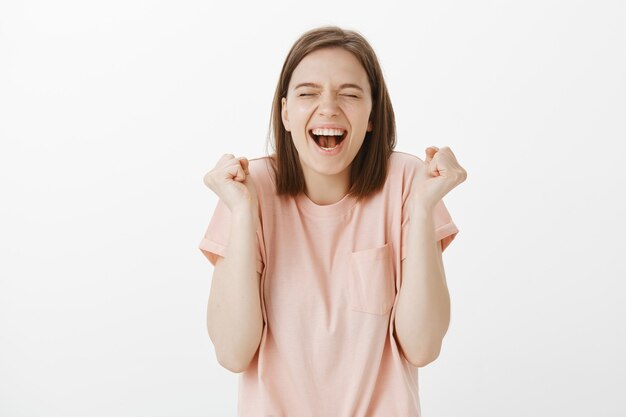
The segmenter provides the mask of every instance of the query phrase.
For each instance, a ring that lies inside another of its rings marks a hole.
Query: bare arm
[[[432,213],[414,210],[411,214],[411,220],[407,246],[407,256],[402,262],[402,281],[395,319],[395,326],[397,338],[406,359],[415,366],[422,367],[436,359],[439,355],[443,339],[448,329],[450,318],[450,300],[442,258],[442,250],[440,242],[435,240],[435,227]]]
[[[264,323],[260,303],[260,275],[256,270],[257,255],[256,228],[258,220],[247,210],[232,212],[230,236],[225,256],[218,258],[214,270],[207,311],[207,323],[209,336],[214,345],[218,361],[222,366],[234,372],[243,372],[249,365],[259,346]]]

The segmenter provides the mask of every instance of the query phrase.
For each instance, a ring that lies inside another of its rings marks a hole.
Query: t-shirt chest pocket
[[[395,297],[395,278],[393,268],[392,248],[390,242],[383,246],[351,252],[351,270],[348,278],[349,284],[350,307],[352,310],[385,316],[391,310]]]

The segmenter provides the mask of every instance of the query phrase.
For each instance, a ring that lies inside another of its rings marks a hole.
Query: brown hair
[[[342,29],[336,26],[324,26],[307,31],[294,43],[284,62],[274,96],[268,136],[268,143],[272,132],[274,139],[271,143],[275,154],[271,156],[278,194],[295,196],[305,191],[305,180],[297,151],[292,141],[291,133],[285,130],[281,116],[281,98],[287,96],[290,79],[296,67],[307,54],[319,49],[329,47],[340,47],[355,55],[366,71],[372,95],[372,108],[370,116],[374,129],[366,134],[365,140],[351,165],[349,193],[359,200],[369,196],[383,187],[387,173],[388,159],[396,145],[396,134],[394,113],[381,68],[372,47],[362,35],[355,31]]]

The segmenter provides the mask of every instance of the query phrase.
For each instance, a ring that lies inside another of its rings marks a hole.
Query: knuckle
[[[233,160],[234,159],[234,155],[230,154],[223,154],[223,155],[220,159],[217,164],[217,166],[219,166],[227,164]]]
[[[212,182],[212,178],[211,173],[207,173],[203,178],[203,182],[206,186],[211,187],[213,180]]]

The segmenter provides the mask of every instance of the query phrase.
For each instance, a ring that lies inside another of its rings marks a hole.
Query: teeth
[[[343,135],[345,131],[340,129],[325,129],[317,128],[312,130],[313,135],[324,136],[341,136]]]

